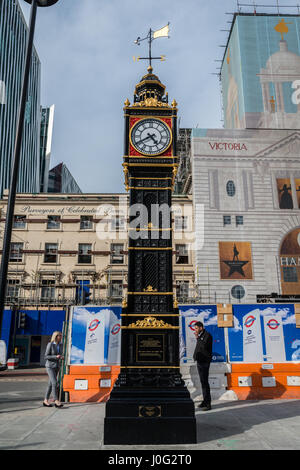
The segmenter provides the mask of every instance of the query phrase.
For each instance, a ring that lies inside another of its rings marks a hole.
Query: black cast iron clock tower
[[[172,241],[171,196],[178,165],[176,147],[177,123],[177,104],[175,100],[169,105],[165,87],[154,73],[151,64],[147,73],[136,86],[133,105],[126,99],[124,110],[125,127],[124,150],[124,169],[126,189],[130,191],[129,214],[128,257],[128,293],[122,310],[121,370],[106,406],[106,414],[104,428],[104,444],[155,444],[196,443],[196,427],[194,404],[180,374],[179,341],[179,313],[173,293],[172,268]]]

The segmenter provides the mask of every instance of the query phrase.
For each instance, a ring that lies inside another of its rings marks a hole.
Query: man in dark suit
[[[211,409],[211,401],[210,388],[208,380],[209,374],[209,369],[212,358],[212,337],[210,333],[205,330],[202,322],[198,321],[195,325],[195,335],[197,339],[197,342],[194,353],[193,358],[197,363],[197,367],[199,375],[202,388],[203,398],[203,402],[199,406],[203,411],[207,411]]]

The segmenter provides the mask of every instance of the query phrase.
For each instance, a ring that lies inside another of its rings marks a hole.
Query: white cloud
[[[297,349],[295,348],[300,347],[300,340],[298,339],[294,341],[293,342],[291,346],[292,349]]]
[[[293,353],[291,358],[293,362],[294,361],[299,362],[300,360],[300,348]]]
[[[91,312],[89,312],[86,308],[82,307],[75,307],[73,313],[73,322],[79,323],[85,326],[90,318]]]
[[[284,317],[282,323],[284,325],[292,324],[295,324],[296,323],[296,319],[294,314],[292,314],[288,316],[284,319]]]
[[[204,317],[202,318],[207,318],[212,313],[212,309],[208,309],[202,310],[200,306],[200,309],[199,307],[197,308],[191,308],[187,310],[180,310],[180,313],[182,317],[198,316],[200,315]]]
[[[83,363],[84,355],[84,351],[73,345],[72,345],[71,349],[70,362],[71,364],[82,363]]]
[[[233,319],[234,325],[232,329],[234,333],[241,331],[242,331],[243,328],[242,327],[237,317],[235,316],[233,316]]]

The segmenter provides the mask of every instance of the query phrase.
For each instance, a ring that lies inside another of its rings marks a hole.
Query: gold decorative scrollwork
[[[161,328],[172,328],[172,325],[166,323],[162,320],[158,320],[157,318],[150,316],[148,317],[147,317],[142,320],[138,320],[134,323],[132,323],[127,327],[132,328],[154,328],[152,329]]]
[[[144,99],[145,100],[139,102],[133,103],[132,107],[170,107],[167,103],[160,101],[157,96],[153,97],[148,97]]]
[[[147,288],[144,288],[144,292],[157,292],[157,289],[155,289],[150,285],[149,284]]]

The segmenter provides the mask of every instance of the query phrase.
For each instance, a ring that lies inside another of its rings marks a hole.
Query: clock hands
[[[157,141],[156,138],[154,138],[155,134],[149,134],[148,132],[148,136],[153,140],[156,145],[159,143]]]
[[[156,135],[154,134],[147,133],[147,136],[139,141],[139,143],[149,140],[151,138],[154,142],[155,144],[159,144],[158,143],[154,136]]]

